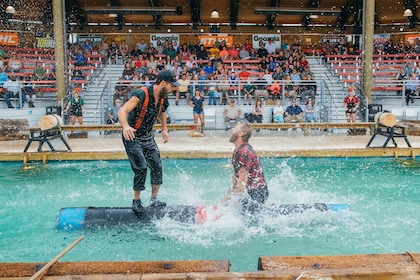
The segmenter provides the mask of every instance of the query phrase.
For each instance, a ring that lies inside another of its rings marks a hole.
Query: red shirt
[[[251,74],[247,71],[245,69],[243,72],[242,70],[239,74],[239,78],[242,80],[245,80],[249,78]]]
[[[263,188],[267,187],[260,161],[256,153],[252,147],[249,143],[243,143],[238,149],[234,151],[232,158],[232,163],[234,170],[234,183],[235,185],[239,177],[239,169],[244,168],[249,173],[248,178],[246,186],[247,189],[256,189]]]

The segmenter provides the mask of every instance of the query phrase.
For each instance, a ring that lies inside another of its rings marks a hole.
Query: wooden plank
[[[49,270],[46,275],[51,276],[78,275],[103,274],[151,273],[175,273],[198,272],[229,272],[230,262],[226,260],[203,260],[181,261],[171,261],[153,261],[131,262],[118,261],[114,262],[63,262],[54,264]],[[43,263],[0,263],[0,277],[26,277],[31,276],[45,264]]]

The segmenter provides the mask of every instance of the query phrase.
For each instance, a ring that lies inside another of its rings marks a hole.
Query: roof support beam
[[[345,6],[343,6],[342,10],[338,19],[337,26],[342,30],[344,30],[346,24],[352,15],[354,15],[355,11],[355,5],[357,1],[358,0],[349,0]]]
[[[162,23],[162,17],[159,13],[158,15],[154,14],[153,17],[155,24],[155,29],[157,30],[161,29]],[[149,0],[150,6],[154,8],[154,7],[158,7],[160,6],[158,2],[158,0]]]
[[[276,14],[270,14],[272,15],[267,15],[266,20],[268,30],[270,30],[270,31],[274,29],[274,24],[276,16]],[[280,0],[272,0],[271,3],[271,7],[279,7],[279,4]]]
[[[309,26],[312,22],[312,19],[310,18],[310,14],[307,14],[306,16],[305,14],[302,20],[302,26],[306,29],[304,30],[309,30]],[[311,9],[315,8],[319,8],[320,2],[320,0],[313,0],[308,4],[308,8],[312,8]]]
[[[191,21],[193,26],[193,29],[197,29],[201,22],[200,5],[200,0],[190,0],[191,17]]]
[[[238,0],[230,0],[230,22],[231,28],[232,30],[236,30],[238,18],[238,14],[240,1]]]

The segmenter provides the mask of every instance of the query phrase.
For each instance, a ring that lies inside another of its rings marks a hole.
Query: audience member
[[[23,66],[23,64],[21,60],[19,59],[18,58],[16,53],[14,51],[9,59],[7,66],[7,71],[11,73],[17,73],[22,72]]]
[[[209,60],[207,64],[204,68],[205,73],[210,76],[211,75],[213,75],[214,74],[216,70],[213,65],[212,61]]]
[[[248,102],[248,105],[251,105],[252,97],[255,91],[255,87],[253,83],[252,82],[250,77],[249,76],[244,85],[243,86],[244,104],[245,106]]]
[[[239,58],[242,60],[246,60],[250,59],[250,54],[248,50],[246,49],[245,45],[242,45],[241,50],[239,52]]]
[[[116,99],[120,99],[124,102],[123,103],[127,102],[129,98],[128,94],[130,90],[129,86],[125,83],[125,81],[123,77],[120,77],[118,82],[115,87],[115,91],[113,99],[114,103]]]
[[[220,105],[227,105],[230,99],[229,95],[230,91],[230,85],[226,74],[221,75],[221,79],[218,84],[217,87],[218,92],[220,93],[219,102]]]
[[[296,99],[292,99],[291,105],[288,106],[285,113],[286,117],[285,118],[285,122],[289,123],[290,122],[303,122],[303,117],[302,119],[303,112],[300,106],[296,104]]]
[[[241,110],[240,106],[236,104],[234,99],[230,99],[229,104],[224,107],[224,111],[223,112],[224,116],[224,120],[226,127],[226,131],[231,129],[230,122],[233,121],[235,122],[235,125],[239,122],[241,121],[242,110]]]
[[[258,123],[262,123],[263,117],[263,107],[262,102],[259,98],[255,103],[254,110],[253,108],[254,121]],[[255,130],[258,132],[259,132],[259,129]]]
[[[74,68],[72,72],[71,80],[84,80],[85,78],[85,76],[82,70],[81,70],[79,65],[75,64],[74,67]]]
[[[26,102],[27,102],[30,108],[36,107],[35,106],[36,96],[34,88],[34,86],[31,81],[30,79],[31,78],[27,76],[25,79],[25,83],[23,87],[23,92],[25,95]]]
[[[118,98],[114,100],[115,105],[109,108],[107,112],[107,118],[106,123],[109,124],[114,124],[118,123],[118,112],[119,110],[122,106],[122,100]]]
[[[409,105],[410,101],[412,103],[414,103],[414,97],[420,89],[420,82],[416,73],[411,73],[411,77],[407,80],[406,84],[405,97],[406,105]]]
[[[275,54],[276,52],[276,48],[275,44],[272,39],[273,38],[269,38],[267,44],[265,44],[265,49],[267,50],[268,54]]]
[[[142,53],[146,53],[146,50],[148,46],[144,39],[141,39],[140,42],[136,43],[136,45],[138,48]]]
[[[126,62],[124,66],[123,72],[122,73],[122,77],[126,80],[133,80],[134,76],[135,70],[130,63],[131,62]]]
[[[268,52],[266,48],[265,49],[265,44],[262,42],[260,42],[259,47],[257,51],[257,54],[259,58],[263,58],[264,56],[264,58],[268,56]]]
[[[263,74],[260,74],[255,82],[255,100],[261,99],[260,98],[260,96],[263,96],[266,103],[268,100],[269,94],[267,90],[267,81],[263,78]]]
[[[276,102],[276,104],[273,109],[273,121],[277,123],[284,123],[284,114],[285,112],[280,100],[279,98]]]
[[[85,54],[81,48],[78,48],[74,57],[75,61],[75,63],[73,64],[80,66],[85,66],[86,64],[86,59]]]
[[[112,40],[108,47],[108,59],[109,59],[111,64],[116,64],[117,57],[118,53],[118,46],[114,40]]]
[[[208,90],[209,98],[208,105],[216,105],[216,97],[220,97],[220,93],[218,92],[217,91],[217,81],[215,80],[217,76],[215,75],[210,75],[209,77],[210,81],[208,83]]]
[[[236,60],[240,59],[239,53],[240,49],[240,48],[239,44],[236,44],[236,46],[231,46],[233,47],[228,50],[229,54],[229,58],[232,60]]]
[[[123,60],[124,60],[129,57],[130,53],[129,51],[129,47],[126,41],[125,40],[121,40],[119,47],[119,52]]]
[[[43,68],[42,63],[43,62],[37,62],[35,68],[33,70],[33,79],[38,81],[47,80],[47,73],[45,69]]]
[[[83,45],[84,52],[87,54],[92,54],[92,52],[94,47],[91,41],[92,40],[87,39]]]
[[[200,44],[199,48],[200,49],[196,50],[196,56],[198,60],[207,60],[208,58],[208,53],[206,49],[205,49],[203,44]]]
[[[139,49],[137,45],[131,50],[130,55],[131,57],[135,59],[141,56],[142,54],[143,56],[143,54],[140,49]]]
[[[12,74],[11,74],[8,80],[4,82],[3,87],[5,90],[5,99],[4,99],[8,108],[14,108],[14,107],[11,102],[11,98],[18,98],[23,101],[22,102],[22,106],[23,106],[24,100],[22,99],[21,88],[21,84],[20,82],[16,80],[16,76]]]
[[[179,85],[177,88],[176,92],[175,103],[177,105],[179,105],[179,98],[181,97],[185,97],[186,99],[186,104],[190,104],[190,95],[189,91],[190,81],[191,80],[187,79],[187,73],[183,72],[185,73],[182,73],[181,77],[178,81]]]
[[[308,98],[305,105],[305,113],[304,111],[305,121],[307,122],[311,122],[311,123],[315,122],[315,106],[314,102],[312,98]]]

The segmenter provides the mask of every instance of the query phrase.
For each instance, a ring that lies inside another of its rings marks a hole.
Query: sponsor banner
[[[381,48],[385,47],[390,40],[390,34],[374,34],[374,38],[373,43],[375,48]]]
[[[233,45],[233,36],[226,35],[222,34],[217,34],[219,35],[199,35],[198,38],[199,39],[201,44],[203,44],[206,48],[213,47],[216,41],[220,42],[224,40],[225,41],[228,48],[232,47]]]
[[[346,43],[347,42],[347,38],[346,35],[325,35],[321,36],[321,43],[323,44],[327,42],[327,40],[332,44],[336,44],[340,42],[340,40],[344,39]]]
[[[420,34],[407,34],[409,35],[405,35],[405,42],[409,41],[407,42],[411,45],[413,45],[416,41],[416,39],[420,39]]]
[[[150,43],[152,43],[155,48],[160,44],[164,45],[166,41],[168,41],[172,43],[176,40],[177,46],[180,46],[180,39],[179,34],[173,34],[163,33],[161,34],[151,34],[150,37]]]
[[[17,33],[9,32],[0,32],[0,45],[9,46],[17,46],[18,44],[18,35]]]
[[[270,39],[273,41],[276,47],[276,49],[280,49],[281,47],[281,35],[279,34],[254,34],[252,37],[252,45],[254,49],[258,49],[260,45],[260,43],[262,43],[266,44],[269,40]]]
[[[83,34],[83,35],[78,34],[77,37],[77,43],[81,43],[81,44],[85,43],[86,40],[90,40],[94,46],[96,44],[101,45],[102,40],[106,38],[104,36],[96,35],[87,35]]]
[[[38,48],[54,48],[55,44],[53,36],[50,34],[45,34],[39,33],[41,34],[36,34],[35,41],[35,47]]]

